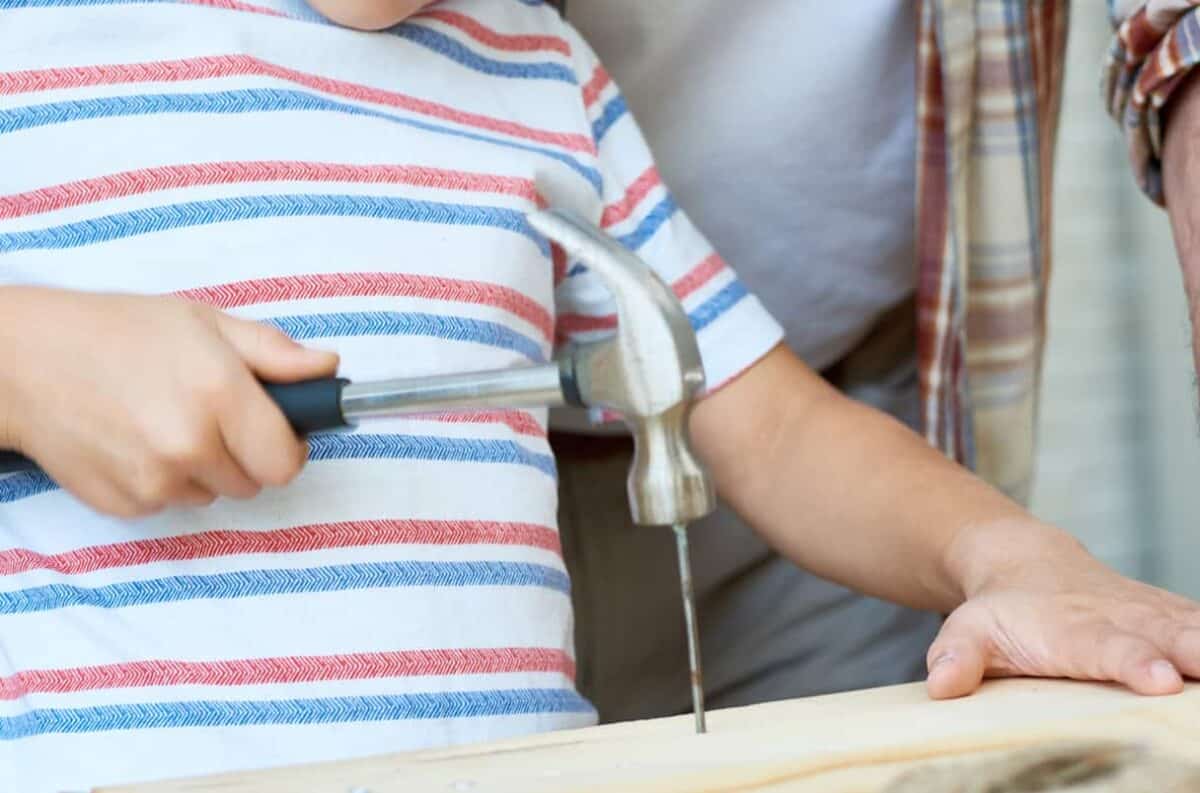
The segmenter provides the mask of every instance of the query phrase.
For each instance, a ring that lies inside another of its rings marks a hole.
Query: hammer
[[[635,450],[627,481],[627,495],[635,525],[672,525],[676,538],[687,631],[696,732],[705,732],[699,649],[685,524],[713,512],[716,502],[710,476],[691,450],[687,422],[693,402],[704,388],[705,379],[694,330],[673,291],[634,254],[578,216],[556,208],[528,215],[529,225],[600,276],[615,300],[618,320],[616,334],[601,340],[567,345],[553,362],[541,365],[438,376],[403,378],[357,384],[338,377],[264,386],[299,435],[350,428],[362,419],[446,410],[570,405],[616,411],[630,428]],[[0,474],[37,470],[36,463],[20,454],[0,451]]]

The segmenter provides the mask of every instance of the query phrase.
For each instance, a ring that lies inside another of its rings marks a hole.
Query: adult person
[[[1033,468],[1034,426],[1049,266],[1050,186],[1069,3],[875,0],[833,4],[814,0],[763,0],[730,15],[719,0],[570,0],[565,11],[597,51],[643,127],[676,198],[785,327],[790,346],[841,390],[910,424],[933,444],[1018,500],[1027,501]],[[717,707],[918,679],[941,618],[863,597],[807,574],[782,558],[725,507],[693,526],[693,541],[708,702]],[[572,429],[553,438],[560,457],[560,525],[573,577],[580,687],[608,721],[686,711],[685,649],[669,537],[629,526],[620,493],[630,450],[624,439],[594,439]],[[1124,33],[1142,48],[1117,46],[1111,71],[1127,86],[1175,24],[1196,25],[1191,0],[1157,0],[1112,8],[1115,23],[1140,16]],[[1172,207],[1194,305],[1200,304],[1200,209],[1185,198]],[[1146,96],[1117,96],[1113,106],[1157,107]],[[1156,150],[1133,145],[1145,172],[1157,166]],[[1159,78],[1163,84],[1197,59],[1190,52]],[[1194,155],[1180,153],[1179,178],[1200,167]]]

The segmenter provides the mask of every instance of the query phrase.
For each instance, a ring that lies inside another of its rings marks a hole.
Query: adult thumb
[[[987,669],[987,657],[990,644],[986,630],[965,615],[955,613],[945,622],[931,646],[927,655],[928,676],[926,683],[928,693],[934,699],[947,699],[965,696],[972,693],[980,687]]]
[[[262,323],[244,320],[218,313],[217,330],[259,379],[270,382],[287,382],[333,375],[337,369],[339,359],[336,353],[308,348],[297,343],[280,330]]]

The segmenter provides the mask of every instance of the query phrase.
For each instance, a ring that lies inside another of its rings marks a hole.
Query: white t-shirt
[[[596,50],[624,92],[654,152],[664,178],[684,208],[786,330],[788,344],[817,370],[837,362],[859,342],[882,312],[910,296],[915,286],[914,246],[916,4],[908,0],[759,0],[736,4],[718,0],[567,0],[567,15]]]
[[[779,340],[781,331],[671,202],[624,103],[585,45],[548,7],[522,0],[448,0],[388,33],[366,34],[330,26],[297,0],[0,0],[0,283],[184,295],[282,328],[299,339],[339,351],[345,376],[358,380],[527,365],[550,358],[555,339],[605,331],[613,305],[595,277],[557,258],[523,216],[541,200],[572,208],[617,235],[674,284],[693,320],[711,384],[746,368]],[[0,477],[0,788],[35,793],[458,743],[592,723],[595,712],[574,690],[570,602],[555,523],[556,489],[543,409],[369,422],[356,433],[311,438],[311,463],[294,485],[256,498],[125,522],[95,515],[40,474]]]

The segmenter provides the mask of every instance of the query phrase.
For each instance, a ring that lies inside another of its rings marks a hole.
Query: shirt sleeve
[[[758,361],[783,338],[783,329],[747,289],[675,202],[656,169],[649,149],[619,90],[582,38],[572,31],[571,41],[580,82],[582,104],[595,146],[601,186],[592,220],[645,261],[676,292],[696,331],[709,393],[719,388]],[[616,322],[612,300],[600,278],[579,263],[565,262],[555,293],[558,341],[586,341],[612,331]]]
[[[1161,162],[1162,112],[1173,92],[1200,59],[1200,0],[1109,0],[1110,17],[1116,31],[1105,66],[1104,95],[1110,113],[1121,126],[1139,187],[1153,200],[1161,205],[1163,201]]]

